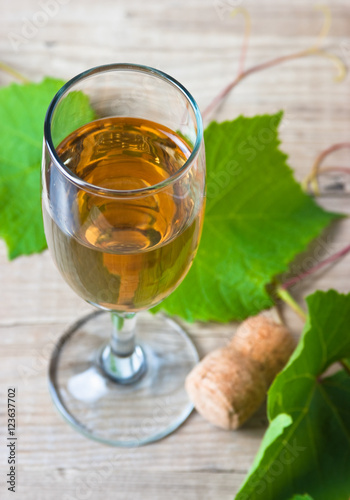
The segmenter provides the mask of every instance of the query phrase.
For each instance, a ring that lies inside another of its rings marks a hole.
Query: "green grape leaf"
[[[306,491],[317,500],[350,500],[350,376],[345,370],[341,370],[330,376],[320,378],[327,368],[337,361],[350,356],[350,295],[343,295],[331,290],[327,292],[317,292],[307,298],[309,313],[302,337],[287,366],[276,378],[268,393],[268,415],[270,423],[249,475],[235,500],[284,500],[297,494],[302,496]]]
[[[7,242],[9,259],[41,251],[47,247],[43,228],[40,198],[40,169],[42,154],[43,130],[44,117],[51,100],[64,83],[60,80],[49,78],[45,78],[41,83],[13,84],[0,89],[0,237]],[[60,114],[60,125],[55,131],[56,142],[62,139],[78,125],[80,126],[94,118],[94,114],[90,106],[87,96],[80,92],[73,92],[63,102]],[[79,115],[79,120],[73,119]],[[67,123],[71,129],[67,128]]]
[[[306,494],[307,495],[300,495],[292,496],[294,497],[290,500],[314,500],[310,496]]]
[[[181,285],[162,303],[155,310],[161,309],[190,321],[199,320],[212,320],[224,322],[235,319],[243,319],[271,306],[273,302],[266,289],[276,275],[285,272],[296,255],[305,250],[310,242],[337,216],[323,210],[301,190],[286,162],[287,156],[279,150],[278,126],[283,113],[246,118],[241,116],[234,120],[221,123],[213,122],[206,129],[204,135],[207,165],[207,203],[201,243],[192,267]]]

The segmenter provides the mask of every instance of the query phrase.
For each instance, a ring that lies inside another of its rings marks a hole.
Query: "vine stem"
[[[312,274],[320,269],[326,265],[331,263],[335,261],[344,256],[350,252],[350,244],[344,248],[320,262],[306,271],[290,279],[283,283],[280,287],[282,290],[286,290],[295,284],[299,282],[304,278]]]
[[[306,319],[306,314],[304,311],[286,289],[279,286],[276,290],[277,295],[296,312],[296,313],[305,323]]]
[[[20,73],[8,65],[3,62],[0,61],[0,70],[1,70],[7,73],[11,76],[19,80],[24,83],[30,83],[30,80]]]
[[[319,186],[318,184],[317,177],[319,173],[327,171],[327,169],[320,169],[321,165],[328,155],[338,150],[346,148],[350,148],[350,142],[343,142],[339,143],[336,143],[322,151],[316,158],[310,172],[307,176],[302,183],[303,190],[308,190],[309,183],[312,187],[313,191],[316,196],[320,194]]]
[[[346,69],[342,60],[336,56],[317,48],[311,48],[287,55],[278,57],[269,61],[256,65],[238,74],[236,78],[225,87],[202,112],[203,119],[210,113],[219,106],[219,105],[235,86],[246,77],[252,74],[291,60],[305,57],[312,54],[330,58],[338,65],[339,72],[337,80],[342,80],[346,73]]]
[[[350,169],[349,167],[337,166],[330,167],[332,166],[328,167],[320,168],[318,171],[319,174],[322,173],[336,172],[341,173],[350,174]]]
[[[243,41],[238,74],[235,79],[226,86],[212,101],[204,110],[202,113],[203,118],[215,109],[238,83],[251,74],[277,65],[287,61],[304,57],[312,54],[322,56],[331,59],[336,65],[339,71],[336,80],[340,81],[346,76],[346,67],[341,58],[324,50],[320,49],[321,44],[329,32],[331,24],[331,14],[330,9],[326,6],[316,6],[315,8],[322,11],[324,15],[324,20],[322,28],[314,45],[307,49],[273,59],[269,61],[259,64],[243,71],[243,67],[246,55],[251,27],[251,22],[250,17],[246,9],[242,8],[233,9],[231,16],[241,12],[245,18],[245,36]]]

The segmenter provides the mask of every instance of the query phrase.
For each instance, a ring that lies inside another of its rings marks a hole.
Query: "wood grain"
[[[18,451],[19,467],[17,499],[24,500],[92,499],[97,500],[157,500],[168,498],[183,500],[229,500],[237,492],[252,462],[267,424],[264,407],[238,432],[227,432],[215,429],[194,413],[176,433],[156,444],[132,450],[119,450],[89,441],[70,428],[55,411],[48,394],[46,374],[49,356],[54,344],[68,324],[91,309],[73,293],[58,274],[47,252],[39,256],[22,257],[11,263],[7,261],[5,245],[0,244],[0,431],[2,439],[0,448],[1,498],[12,498],[4,485],[6,456],[4,441],[6,424],[5,401],[8,386],[15,385],[18,389]],[[203,109],[223,86],[233,78],[237,69],[243,31],[243,17],[231,18],[229,0],[157,1],[72,0],[64,3],[54,0],[57,10],[30,35],[23,35],[29,23],[39,19],[43,4],[34,0],[15,0],[11,3],[3,1],[0,22],[0,58],[35,81],[46,75],[68,78],[91,66],[116,61],[137,62],[157,67],[171,74],[189,88]],[[235,89],[214,117],[219,121],[243,114],[248,115],[285,110],[281,133],[284,148],[298,180],[305,176],[317,154],[332,143],[348,140],[350,129],[349,77],[342,83],[334,83],[335,70],[329,60],[310,56],[250,77]],[[322,15],[313,8],[314,1],[243,0],[231,3],[247,8],[251,14],[253,31],[246,66],[311,46],[322,26]],[[333,17],[327,47],[350,63],[350,12],[346,1],[328,1]],[[299,300],[313,290],[333,287],[344,292],[349,292],[350,260],[350,255],[326,272],[321,272],[294,288],[293,292]],[[201,355],[224,343],[234,333],[235,325],[194,324],[186,327],[192,335]],[[338,250],[349,241],[350,222],[344,221],[321,238],[299,262],[300,267]],[[350,213],[349,198],[323,197],[320,202],[325,208]],[[292,312],[286,311],[286,320],[296,336],[300,333],[302,323]],[[329,164],[350,165],[350,152],[342,151],[333,156]],[[13,34],[23,36],[22,43],[16,48],[11,41]],[[8,75],[0,74],[0,86],[10,82]]]

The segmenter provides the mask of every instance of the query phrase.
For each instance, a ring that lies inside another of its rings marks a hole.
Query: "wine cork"
[[[269,386],[278,372],[285,366],[295,346],[294,340],[287,328],[277,319],[271,315],[265,313],[249,318],[241,324],[231,342],[225,347],[214,351],[208,355],[191,371],[186,380],[186,389],[190,398],[198,412],[212,424],[225,429],[237,429],[257,410],[264,400]]]

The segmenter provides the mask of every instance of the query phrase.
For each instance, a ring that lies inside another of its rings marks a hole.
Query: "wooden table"
[[[50,400],[47,384],[47,364],[54,343],[68,324],[91,309],[70,290],[56,270],[48,253],[7,262],[5,245],[0,244],[0,375],[1,455],[0,498],[15,498],[6,491],[5,407],[7,388],[13,385],[18,388],[18,457],[19,471],[16,498],[22,500],[92,499],[97,500],[155,500],[169,498],[184,500],[224,500],[233,498],[249,469],[266,427],[264,407],[238,432],[227,432],[213,428],[196,413],[175,433],[158,443],[137,449],[123,450],[101,445],[86,439],[67,425],[57,413]],[[112,62],[135,62],[157,67],[174,76],[192,92],[202,109],[236,75],[244,27],[242,16],[230,17],[230,4],[247,8],[252,17],[252,33],[246,67],[310,46],[322,26],[322,14],[313,9],[314,1],[230,0],[134,0],[66,1],[2,0],[0,24],[0,59],[35,81],[46,75],[68,78],[91,66]],[[289,161],[298,179],[303,179],[315,157],[324,147],[349,139],[350,121],[349,77],[339,85],[333,82],[335,71],[330,60],[313,57],[295,61],[250,77],[236,89],[214,117],[219,121],[232,118],[240,114],[251,115],[285,109],[285,116],[281,129],[282,147],[290,156]],[[333,52],[344,57],[350,63],[350,13],[346,0],[328,1],[334,19],[327,42]],[[318,274],[292,290],[298,300],[315,289],[335,288],[345,292],[349,291],[350,255],[332,268]],[[234,333],[235,325],[195,324],[188,327],[201,355],[224,343]],[[345,220],[325,238],[325,256],[347,244],[350,224]],[[324,197],[319,201],[324,207],[349,213],[349,198]],[[329,165],[350,165],[349,152],[341,151],[328,160]],[[301,321],[288,311],[286,320],[297,336],[302,327]],[[13,33],[24,37],[19,46],[13,43]],[[0,73],[0,85],[8,84],[11,78]],[[51,5],[49,14],[45,14],[44,5]]]

